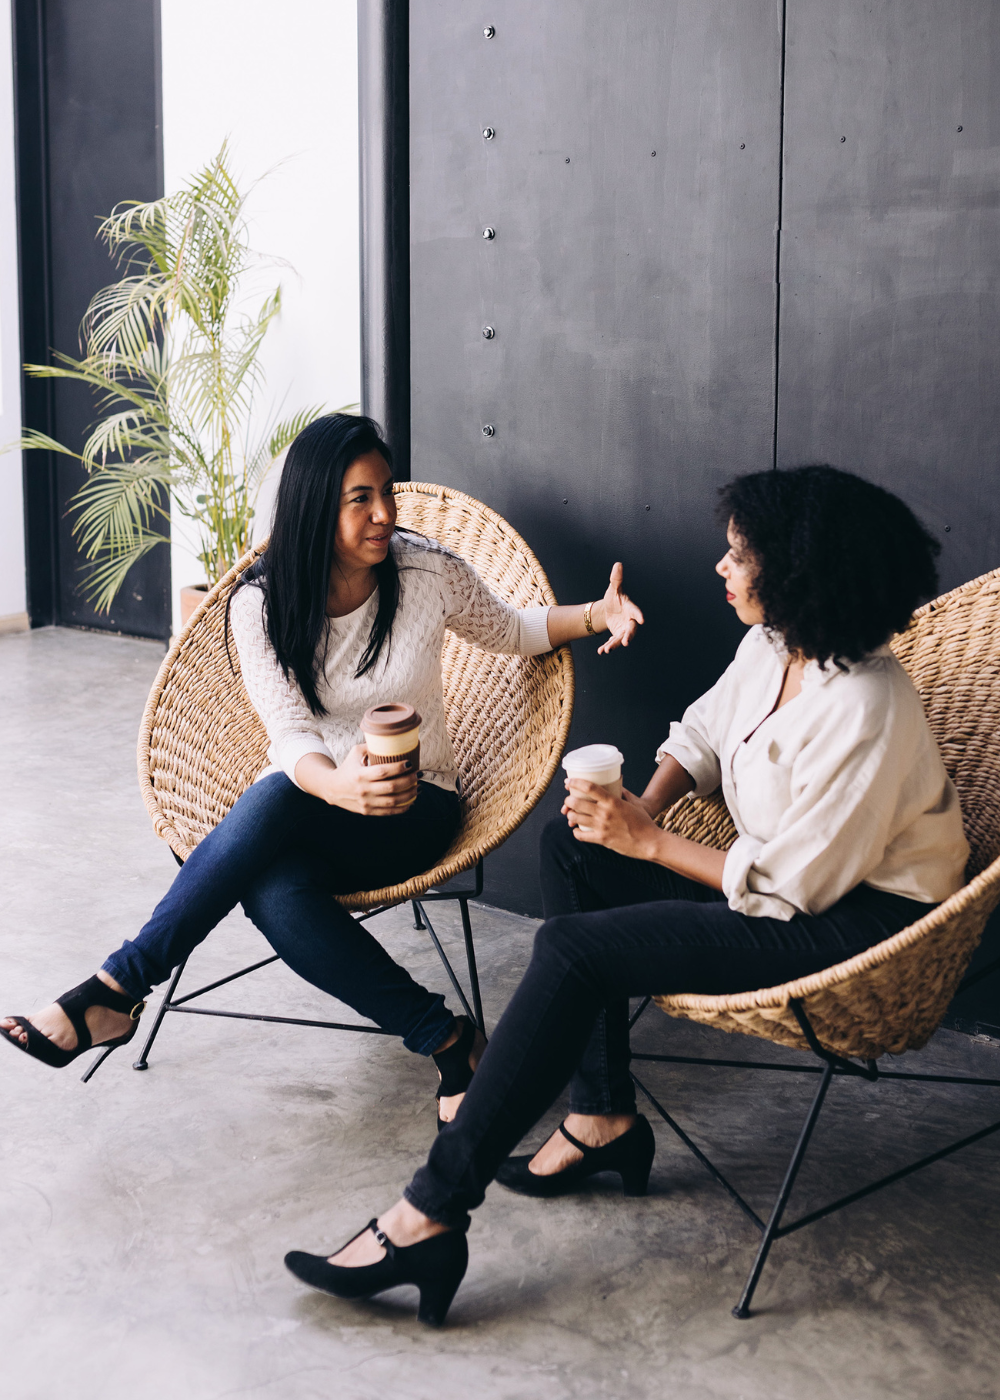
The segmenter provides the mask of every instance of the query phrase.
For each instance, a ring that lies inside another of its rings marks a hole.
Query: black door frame
[[[381,423],[394,456],[396,479],[410,479],[410,263],[409,176],[409,0],[358,0],[359,94],[361,373],[363,411]]]
[[[67,341],[85,311],[88,298],[109,278],[92,251],[77,241],[105,210],[91,206],[118,198],[156,198],[163,192],[162,103],[159,0],[148,0],[138,9],[133,0],[107,0],[89,16],[65,7],[65,0],[11,0],[21,363],[49,363],[53,348],[74,349]],[[75,577],[81,561],[67,532],[67,459],[59,454],[35,451],[24,455],[23,473],[27,606],[31,626],[85,626],[166,640],[170,631],[169,551],[160,546],[135,569],[136,588],[123,590],[110,616],[98,615],[84,602]],[[21,374],[22,424],[70,445],[81,440],[85,418],[67,396],[74,386]],[[125,65],[132,64],[121,80],[138,85],[125,144],[95,139],[92,132],[121,123],[121,89],[110,91],[94,79],[80,29],[98,46],[121,20]],[[82,127],[86,158],[79,170],[72,136]],[[67,242],[81,249],[79,263],[71,257]]]
[[[47,101],[43,0],[12,0],[16,188],[20,306],[20,343],[22,363],[46,363],[53,340],[52,325],[49,220]],[[58,589],[58,554],[55,525],[58,507],[53,453],[36,452],[23,459],[27,607],[32,627],[52,625],[56,620]],[[51,436],[55,433],[53,381],[31,378],[21,372],[22,423]]]

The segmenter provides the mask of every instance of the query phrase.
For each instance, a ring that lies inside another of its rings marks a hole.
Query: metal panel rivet
[[[495,27],[491,25],[484,27],[483,34],[486,39],[492,39],[495,35]]]
[[[492,326],[488,325],[483,328],[482,334],[485,339],[490,340],[494,338],[495,334],[495,330]]]
[[[568,498],[563,498],[563,503],[564,505],[568,504]]]
[[[570,163],[570,158],[566,157],[568,158],[565,158],[565,163]]]
[[[651,153],[651,156],[654,157],[656,156],[656,152],[654,149]]]
[[[482,429],[482,433],[484,437],[490,437],[494,436],[495,432],[494,426],[491,424],[485,424]]]
[[[846,136],[842,136],[840,139],[841,143],[846,143]]]
[[[957,128],[957,132],[961,133],[963,130],[963,126],[959,125]]]
[[[740,143],[740,149],[743,150],[745,149],[745,143]]]
[[[649,512],[651,509],[651,507],[648,503],[645,507],[645,511]]]
[[[951,530],[951,526],[947,524],[944,528],[945,532],[950,532]]]
[[[495,238],[495,228],[488,226],[483,229],[482,237],[486,240],[491,240]]]
[[[494,128],[488,126],[483,129],[482,134],[484,139],[488,141],[493,139],[495,135],[495,131]]]

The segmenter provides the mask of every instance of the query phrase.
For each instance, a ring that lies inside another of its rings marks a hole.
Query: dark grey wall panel
[[[731,656],[740,631],[711,572],[724,540],[713,520],[715,488],[737,473],[771,466],[773,423],[774,239],[778,208],[780,32],[774,0],[636,0],[544,6],[524,0],[491,7],[460,0],[415,0],[411,5],[411,296],[412,476],[456,486],[486,501],[519,528],[541,559],[561,600],[599,597],[616,558],[625,564],[627,586],[647,611],[648,624],[633,650],[598,660],[593,644],[576,643],[579,683],[572,743],[615,740],[627,755],[626,783],[642,788],[670,719],[713,680]],[[540,813],[487,864],[487,898],[510,907],[537,911],[536,852]]]
[[[779,463],[825,460],[864,474],[900,492],[943,539],[942,584],[952,586],[1000,564],[1000,510],[997,490],[1000,438],[1000,10],[995,0],[881,0],[876,6],[860,0],[788,0],[788,22],[779,402]]]

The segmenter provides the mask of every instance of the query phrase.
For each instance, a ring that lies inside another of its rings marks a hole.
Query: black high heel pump
[[[30,1056],[56,1068],[65,1067],[80,1055],[93,1048],[107,1047],[117,1048],[130,1042],[138,1027],[138,1021],[145,1007],[145,1002],[115,991],[95,975],[57,999],[56,1004],[60,1006],[74,1027],[77,1037],[77,1046],[70,1050],[62,1049],[40,1032],[25,1017],[15,1016],[10,1018],[27,1033],[27,1044],[22,1044],[13,1031],[0,1027],[0,1034],[17,1048]],[[121,1036],[100,1043],[95,1047],[85,1017],[86,1010],[93,1006],[101,1006],[129,1015],[132,1021],[130,1029]]]
[[[583,1159],[554,1174],[541,1175],[530,1172],[529,1164],[534,1154],[511,1157],[501,1164],[495,1179],[513,1192],[534,1197],[554,1197],[576,1190],[584,1180],[600,1172],[615,1172],[620,1176],[624,1195],[628,1197],[646,1196],[655,1148],[655,1139],[647,1119],[640,1113],[631,1129],[601,1147],[591,1147],[578,1140],[561,1124],[559,1130],[566,1139],[583,1154]]]
[[[466,1270],[468,1261],[467,1239],[464,1232],[450,1231],[409,1246],[395,1246],[372,1219],[364,1229],[372,1231],[387,1253],[377,1263],[355,1267],[334,1266],[324,1257],[298,1251],[287,1253],[284,1262],[291,1273],[310,1286],[342,1299],[352,1300],[365,1299],[402,1284],[413,1284],[421,1291],[417,1319],[428,1326],[441,1327]]]
[[[432,1055],[441,1076],[441,1082],[436,1093],[436,1100],[465,1093],[471,1084],[474,1072],[469,1063],[469,1056],[474,1046],[478,1027],[469,1017],[461,1017],[464,1024],[457,1040],[446,1049]],[[447,1120],[442,1120],[439,1112],[437,1120],[437,1131],[447,1126]]]

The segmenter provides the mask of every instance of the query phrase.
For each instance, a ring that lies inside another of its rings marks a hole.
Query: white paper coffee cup
[[[614,745],[593,744],[573,751],[563,756],[562,764],[569,778],[587,780],[600,786],[611,795],[621,799],[622,793],[622,771],[623,755]]]

